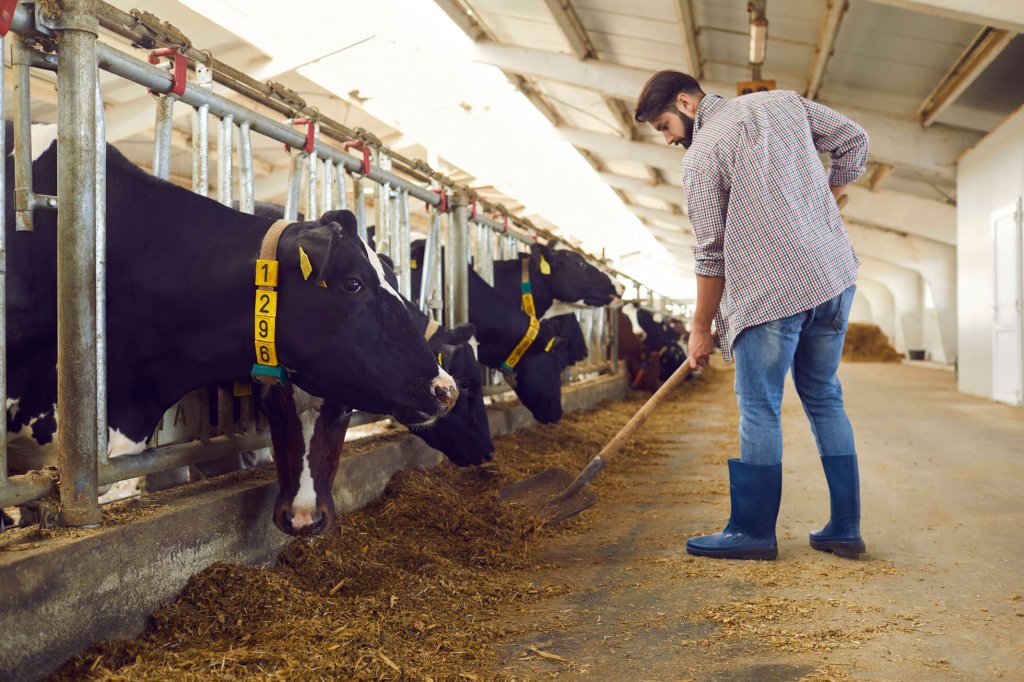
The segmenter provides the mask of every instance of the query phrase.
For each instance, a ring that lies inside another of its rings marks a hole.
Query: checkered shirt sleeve
[[[829,108],[801,97],[800,99],[806,111],[815,147],[819,152],[828,154],[830,159],[829,184],[835,186],[843,186],[853,183],[865,172],[868,155],[868,147],[865,143],[867,136],[863,128],[847,117]]]
[[[695,273],[700,276],[717,277],[724,277],[725,273],[723,242],[724,244],[726,212],[728,201],[728,194],[715,179],[700,171],[685,174],[683,178],[684,188],[687,197],[690,218],[696,229],[697,244],[694,248],[695,264]]]

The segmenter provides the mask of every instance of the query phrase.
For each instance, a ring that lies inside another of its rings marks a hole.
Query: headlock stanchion
[[[319,114],[296,93],[277,83],[261,83],[213,57],[169,25],[123,12],[99,0],[63,0],[56,19],[20,3],[10,17],[10,28],[20,39],[4,39],[5,5],[0,1],[0,45],[12,43],[14,178],[6,177],[0,166],[0,189],[12,181],[16,230],[32,230],[35,210],[58,210],[58,472],[8,475],[5,424],[0,424],[0,507],[19,505],[59,492],[61,524],[86,526],[101,521],[97,487],[131,477],[144,476],[267,446],[270,440],[264,421],[256,421],[251,384],[217,388],[216,425],[209,423],[211,391],[204,389],[185,397],[167,412],[146,452],[107,458],[105,315],[105,139],[98,69],[133,82],[153,92],[155,132],[152,158],[154,175],[170,180],[174,107],[187,106],[191,111],[192,191],[209,196],[209,116],[218,123],[216,201],[248,213],[255,212],[253,133],[284,144],[292,154],[283,218],[292,221],[302,212],[309,221],[332,209],[353,208],[361,237],[368,237],[367,182],[372,182],[376,250],[391,257],[402,295],[411,296],[413,271],[423,279],[417,305],[435,321],[451,326],[469,321],[469,267],[493,284],[495,261],[514,259],[534,241],[554,235],[461,187],[420,161],[412,161],[387,148],[368,131],[354,130]],[[37,195],[32,186],[32,153],[31,117],[31,68],[58,72],[58,195]],[[615,312],[603,309],[578,313],[591,349],[587,372],[608,371],[615,359]],[[272,314],[259,315],[260,300],[254,301],[254,354],[283,378],[284,370],[276,363]],[[410,260],[410,245],[415,201],[424,201],[428,210],[425,247],[420,264]],[[142,59],[96,40],[99,25],[145,48]],[[5,325],[0,323],[0,405],[6,402]],[[0,314],[5,314],[6,243],[0,234]],[[246,104],[213,91],[214,81],[244,97]],[[269,272],[258,284],[257,295],[274,293]],[[524,341],[537,336],[540,322],[534,318]],[[594,264],[600,260],[566,244]],[[273,117],[258,112],[256,104],[275,112]]]

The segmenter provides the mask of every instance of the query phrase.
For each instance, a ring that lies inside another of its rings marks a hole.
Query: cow
[[[509,377],[509,383],[523,404],[540,423],[556,423],[562,417],[561,396],[561,372],[570,364],[567,345],[557,332],[561,325],[543,319],[539,324],[537,338],[531,343]],[[510,303],[470,268],[468,285],[470,322],[475,326],[478,355],[481,364],[500,370],[502,365],[530,329],[530,316],[520,310],[518,303]],[[411,277],[413,298],[419,298],[423,269],[413,267]],[[413,241],[411,252],[413,263],[422,263],[426,243],[422,240]]]
[[[616,298],[618,291],[611,278],[599,269],[589,263],[578,253],[569,249],[559,248],[556,240],[552,240],[546,245],[536,243],[531,245],[529,254],[521,254],[515,259],[494,261],[494,286],[505,299],[516,305],[521,305],[522,260],[529,259],[528,275],[531,286],[536,315],[542,318],[556,301],[579,306],[602,306],[610,304]],[[571,311],[571,307],[561,306],[555,314],[562,314]]]
[[[106,303],[108,457],[142,452],[164,411],[191,390],[211,384],[248,379],[254,360],[255,261],[272,220],[244,214],[147,174],[108,144],[106,151],[107,260]],[[416,328],[400,295],[384,280],[382,263],[357,235],[354,215],[342,210],[326,214],[318,220],[291,223],[282,231],[276,253],[279,262],[276,348],[280,362],[297,388],[359,409],[395,415],[406,423],[428,425],[455,406],[459,391]],[[34,232],[15,232],[13,190],[10,182],[6,187],[8,390],[9,464],[17,472],[52,463],[56,423],[56,215],[37,210]],[[38,193],[56,194],[56,126],[34,130],[33,184]],[[8,178],[14,176],[11,145],[6,156]],[[14,139],[8,122],[7,140]]]
[[[661,372],[659,355],[648,350],[640,336],[636,334],[634,327],[628,315],[624,312],[620,311],[617,317],[618,331],[618,357],[625,362],[628,378],[631,388],[651,391],[658,390]]]

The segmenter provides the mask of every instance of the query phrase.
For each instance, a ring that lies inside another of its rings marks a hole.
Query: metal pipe
[[[98,27],[95,12],[95,0],[65,0],[62,6],[60,39],[57,43],[58,57],[58,156],[57,193],[72,210],[58,211],[57,220],[57,319],[58,363],[57,398],[60,414],[57,424],[57,457],[62,477],[60,488],[60,523],[70,526],[98,525],[102,517],[97,494],[97,398],[96,237],[95,173],[96,165],[96,42]]]
[[[166,181],[170,174],[171,150],[173,126],[173,112],[175,96],[171,95],[165,95],[157,98],[153,161],[153,175]]]
[[[96,284],[95,289],[96,311],[96,366],[97,454],[99,463],[106,462],[108,452],[107,400],[108,394],[107,378],[106,309],[106,236],[107,232],[106,213],[106,143],[104,105],[99,75],[97,67],[94,104],[96,113],[95,131],[95,228],[96,232],[95,251]]]
[[[354,196],[355,214],[357,222],[357,231],[360,238],[367,243],[368,233],[366,219],[366,211],[363,176],[359,175],[353,175],[353,190]]]
[[[55,487],[55,478],[46,472],[32,471],[25,474],[12,476],[0,485],[0,508],[5,507],[17,506],[50,495]]]
[[[300,149],[305,146],[305,134],[295,129],[249,109],[242,105],[199,87],[196,83],[188,83],[180,100],[194,107],[206,106],[211,114],[223,117],[229,115],[239,122],[248,121],[252,130],[295,148]],[[173,77],[164,70],[137,59],[118,50],[100,43],[96,46],[101,68],[109,72],[158,91],[166,91],[171,85]],[[440,201],[438,195],[425,188],[373,165],[366,177],[378,183],[407,190],[412,196],[433,206],[439,205]],[[315,147],[319,156],[332,159],[335,163],[352,172],[360,172],[362,168],[362,159],[319,142]],[[201,70],[197,68],[197,82]]]
[[[440,212],[433,210],[431,214],[430,222],[424,247],[423,262],[419,264],[422,269],[420,293],[418,304],[421,311],[429,315],[432,310],[430,304],[434,294],[434,285],[435,281],[434,272],[439,266],[434,253],[436,244],[440,237]]]
[[[321,187],[319,216],[333,209],[334,206],[335,192],[334,186],[335,176],[333,160],[325,159],[320,162],[319,176],[321,180]]]
[[[233,203],[233,139],[234,125],[232,116],[224,116],[220,121],[218,136],[218,201],[225,206],[231,207]]]
[[[16,231],[29,231],[33,229],[33,200],[35,196],[33,191],[32,180],[30,74],[28,57],[31,52],[21,41],[16,39],[12,43],[12,63],[15,74],[14,92],[15,100],[13,128],[14,140],[14,191]]]
[[[445,262],[447,273],[445,280],[446,292],[446,308],[445,313],[446,325],[450,328],[469,321],[468,310],[469,246],[468,218],[469,212],[467,194],[459,189],[451,195],[452,217],[449,223],[448,246]]]
[[[317,185],[318,157],[315,144],[319,141],[319,124],[314,121],[314,146],[313,151],[309,153],[309,157],[307,162],[306,211],[306,220],[316,220],[319,216],[317,212]]]
[[[238,145],[240,174],[239,191],[240,195],[239,210],[246,213],[253,214],[255,209],[254,192],[254,180],[253,159],[251,142],[250,127],[248,122],[243,122],[238,125]]]
[[[284,219],[294,221],[298,219],[299,205],[301,194],[301,185],[306,157],[305,153],[297,153],[292,156],[292,165],[290,170],[284,212]]]
[[[192,114],[193,172],[192,182],[194,191],[204,197],[209,195],[209,174],[208,170],[209,150],[209,135],[208,124],[210,109],[208,104],[200,102],[195,105]],[[194,87],[201,92],[212,94],[212,74],[207,67],[197,62],[196,67],[196,74]]]
[[[332,166],[332,170],[334,177],[332,200],[333,206],[336,210],[345,210],[348,208],[347,199],[347,191],[345,183],[345,174],[343,169],[336,165],[331,160]]]
[[[206,441],[195,441],[152,448],[135,455],[126,455],[110,458],[100,471],[99,482],[104,485],[129,478],[146,475],[206,461],[243,451],[259,449],[270,445],[270,435],[265,432],[258,432],[254,434],[214,436]]]
[[[411,299],[412,294],[411,279],[411,220],[408,193],[403,190],[400,194],[400,226],[401,230],[398,241],[398,254],[401,265],[401,270],[399,274],[399,281],[402,294],[407,298]]]

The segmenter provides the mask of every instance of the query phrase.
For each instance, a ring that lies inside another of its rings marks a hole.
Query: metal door
[[[994,257],[993,392],[993,399],[1019,406],[1022,402],[1022,367],[1024,359],[1024,350],[1022,346],[1021,219],[1020,200],[1014,204],[991,214]]]

